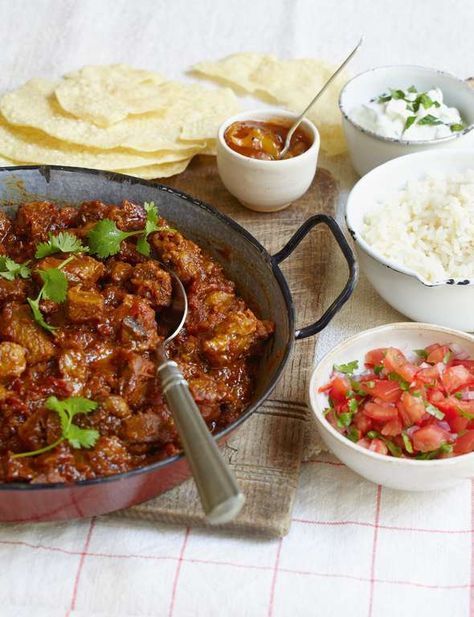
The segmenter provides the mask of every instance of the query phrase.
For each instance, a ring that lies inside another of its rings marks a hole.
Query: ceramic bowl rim
[[[365,456],[374,463],[381,462],[400,467],[406,466],[410,468],[414,466],[419,467],[447,467],[461,464],[461,462],[470,459],[474,461],[474,452],[444,459],[426,460],[416,460],[405,458],[398,458],[373,452],[358,445],[340,434],[325,418],[318,404],[314,382],[322,364],[326,362],[327,358],[337,354],[341,348],[363,339],[372,333],[381,333],[388,330],[399,330],[406,329],[414,331],[424,329],[455,335],[468,340],[474,344],[474,336],[461,331],[434,324],[407,322],[397,322],[386,324],[365,330],[340,342],[322,357],[313,369],[310,377],[308,397],[310,408],[317,422],[323,426],[343,447],[357,454]]]
[[[350,123],[356,130],[373,138],[386,143],[405,146],[421,147],[456,140],[466,135],[474,129],[474,121],[462,130],[447,136],[428,140],[414,140],[400,139],[382,136],[371,130],[364,128],[352,119],[345,107],[343,100],[346,93],[346,89],[355,81],[365,75],[376,72],[380,70],[395,69],[412,69],[419,70],[436,75],[442,75],[455,81],[461,87],[472,93],[474,104],[474,90],[462,79],[451,73],[430,67],[426,67],[419,65],[384,65],[369,69],[360,73],[353,77],[345,84],[340,93],[338,101],[339,110],[346,121]]]

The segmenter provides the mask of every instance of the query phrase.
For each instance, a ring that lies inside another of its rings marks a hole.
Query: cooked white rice
[[[443,177],[428,176],[420,181],[411,181],[400,191],[388,200],[380,204],[365,216],[362,237],[376,252],[398,264],[411,269],[429,282],[437,282],[449,279],[461,280],[474,279],[474,169],[466,172]]]

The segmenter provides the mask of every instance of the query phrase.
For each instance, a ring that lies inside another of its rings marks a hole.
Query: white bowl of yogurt
[[[375,68],[360,74],[348,82],[342,90],[339,101],[344,130],[352,163],[356,171],[362,175],[381,164],[396,157],[437,148],[474,148],[474,90],[464,81],[450,74],[430,68],[400,65]]]

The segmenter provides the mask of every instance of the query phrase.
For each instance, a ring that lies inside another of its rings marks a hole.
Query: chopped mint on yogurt
[[[449,136],[464,129],[465,125],[458,109],[453,107],[448,107],[443,100],[443,94],[440,88],[434,88],[424,92],[417,90],[414,85],[406,89],[390,89],[367,103],[359,106],[352,111],[351,119],[360,126],[383,137],[416,141],[435,139]]]

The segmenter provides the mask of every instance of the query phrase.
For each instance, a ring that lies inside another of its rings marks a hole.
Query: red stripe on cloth
[[[474,533],[474,529],[456,530],[449,530],[431,529],[384,525],[378,525],[379,530],[380,529],[399,531],[419,532],[441,534],[470,534]],[[324,521],[296,518],[292,518],[292,522],[316,525],[338,526],[351,525],[367,527],[376,527],[375,523],[349,520],[339,521]]]
[[[95,520],[93,517],[90,522],[89,528],[86,537],[83,548],[80,554],[80,558],[78,567],[74,583],[72,596],[70,606],[66,614],[66,617],[69,617],[70,613],[75,609],[80,580],[85,558],[88,553],[88,551],[93,531],[95,524]]]
[[[378,535],[380,516],[381,498],[382,490],[382,486],[378,484],[377,488],[375,513],[374,532],[372,548],[371,566],[370,579],[370,584],[369,607],[368,616],[372,617],[373,599],[374,594],[375,578],[375,569],[377,546]]]
[[[283,539],[279,539],[275,561],[273,568],[273,574],[271,583],[270,594],[269,606],[268,611],[268,617],[272,617],[274,608],[274,600],[277,578],[278,575],[280,558]]]
[[[174,610],[176,598],[177,588],[185,550],[188,540],[190,532],[190,528],[186,527],[185,533],[181,549],[178,557],[178,561],[174,580],[173,585],[169,611],[168,613],[168,617],[172,617]]]
[[[311,460],[304,461],[304,463],[323,464],[340,467],[346,467],[343,463],[335,461],[331,461],[318,459],[309,459]]]

